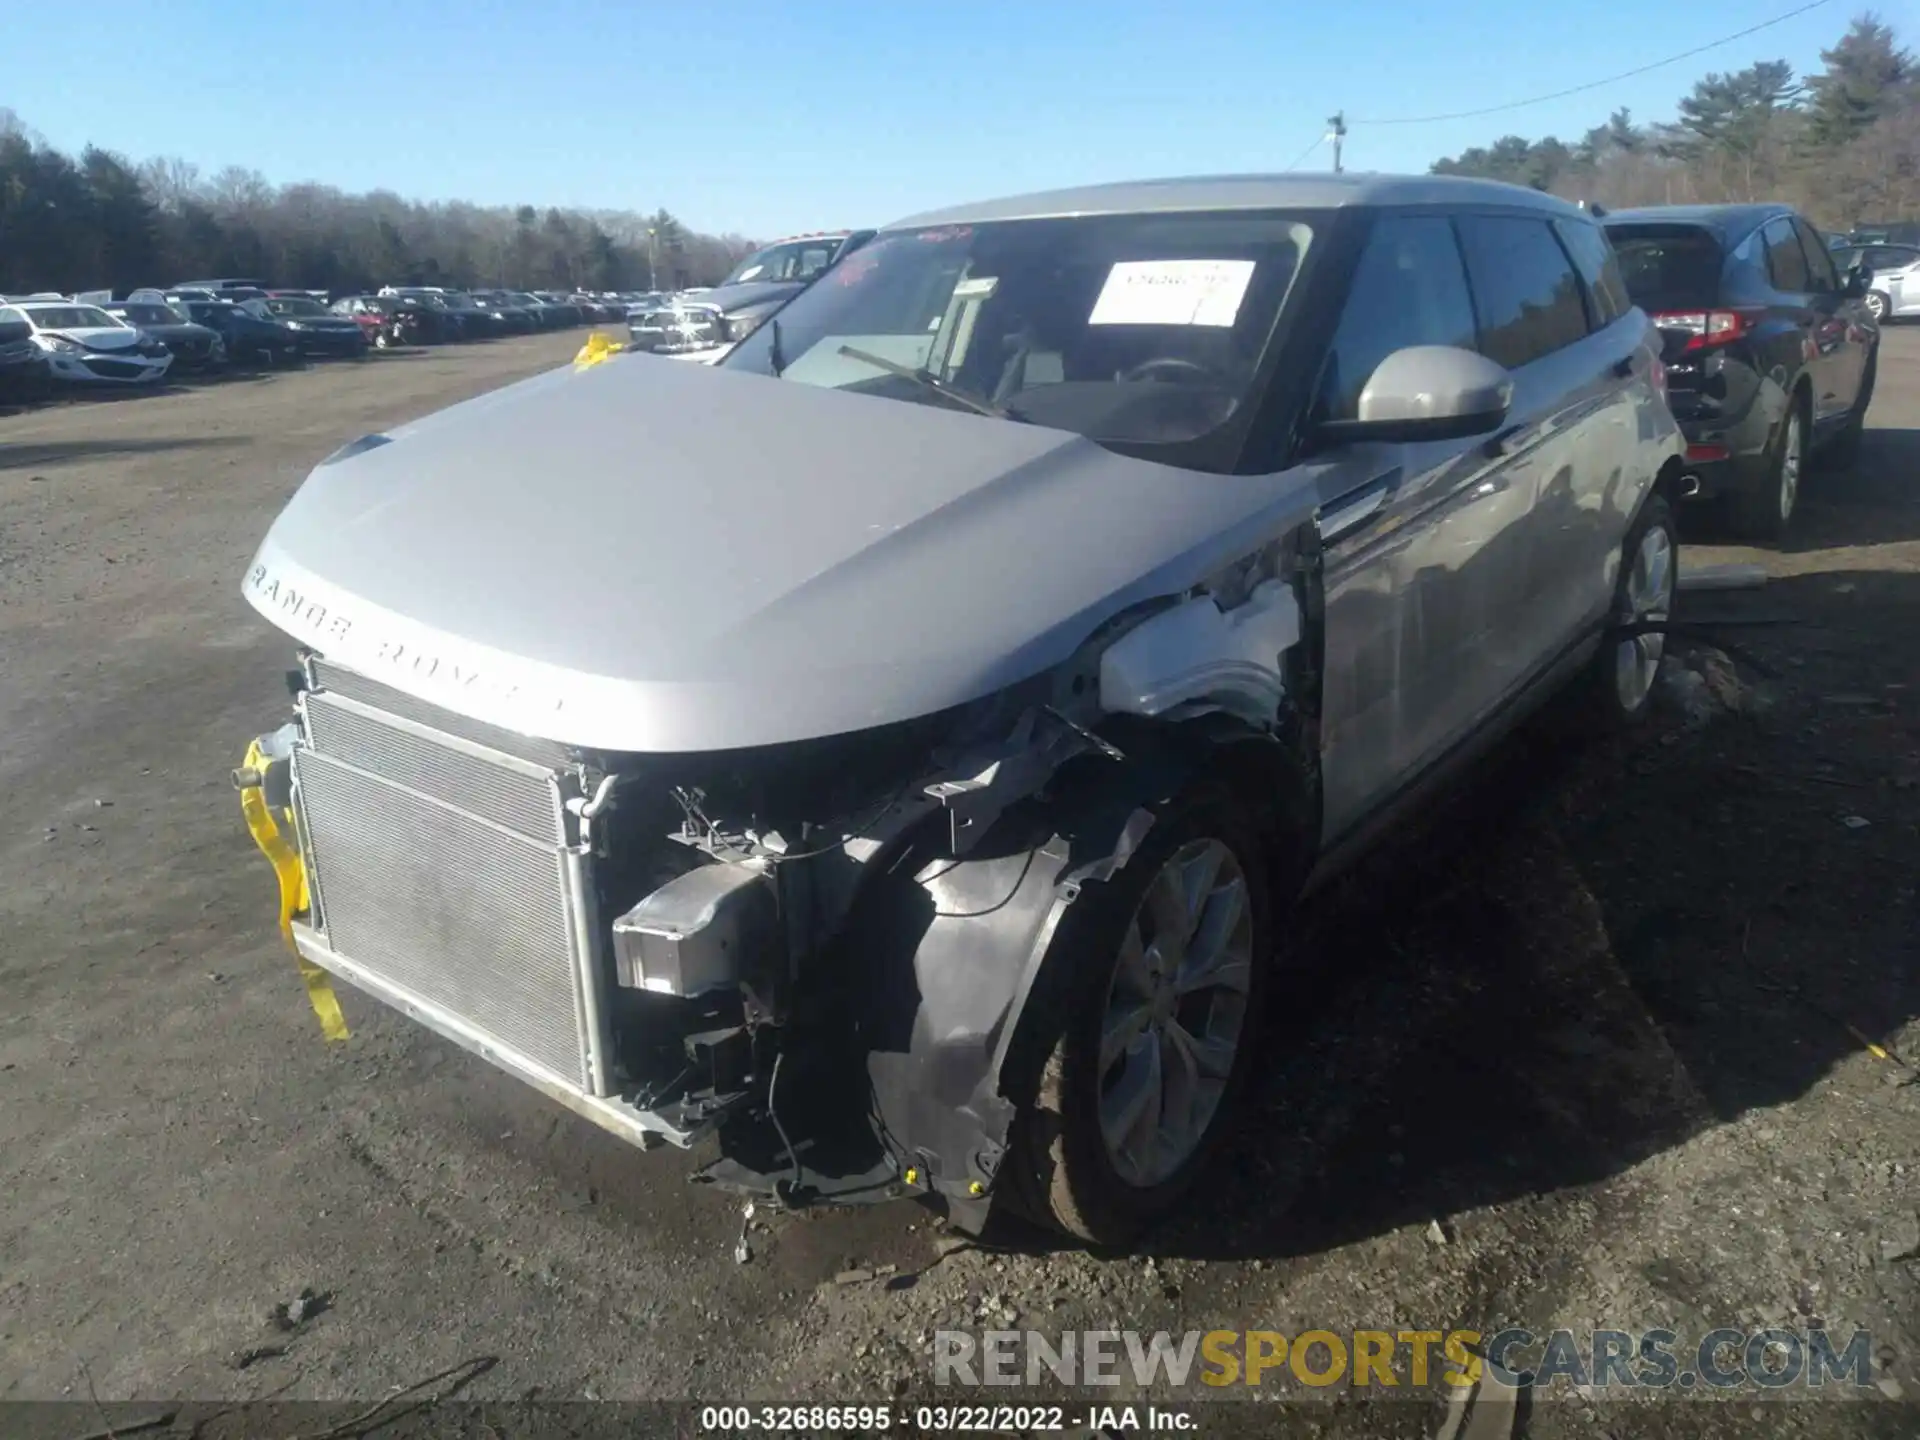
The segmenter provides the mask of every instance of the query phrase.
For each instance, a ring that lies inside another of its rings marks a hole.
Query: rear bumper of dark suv
[[[1755,405],[1731,424],[1723,417],[1679,421],[1686,444],[1685,471],[1699,483],[1685,492],[1690,499],[1708,500],[1761,487],[1769,482],[1772,458],[1770,446],[1774,425],[1762,406]]]

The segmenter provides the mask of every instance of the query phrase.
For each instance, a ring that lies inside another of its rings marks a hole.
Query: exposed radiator
[[[566,800],[578,792],[562,748],[467,721],[331,665],[316,662],[304,704],[306,741],[295,753],[296,798],[320,929],[330,949],[399,991],[455,1017],[505,1051],[590,1094],[604,1093],[593,1063],[596,1003],[586,987],[595,970],[582,950],[594,942],[583,858],[570,852]]]

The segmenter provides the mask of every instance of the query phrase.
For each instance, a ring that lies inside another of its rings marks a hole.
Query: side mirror
[[[1846,272],[1843,285],[1844,294],[1849,298],[1862,298],[1871,290],[1872,272],[1863,265],[1855,265]]]
[[[1449,346],[1411,346],[1394,352],[1379,364],[1361,392],[1355,419],[1324,422],[1315,433],[1323,443],[1381,442],[1397,443],[1464,438],[1488,433],[1502,424],[1512,404],[1513,382],[1505,368],[1477,352]]]

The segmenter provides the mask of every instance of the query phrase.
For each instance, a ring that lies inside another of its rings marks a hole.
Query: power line
[[[1554,92],[1492,106],[1438,115],[1350,121],[1349,124],[1375,126],[1429,124],[1501,113],[1590,91],[1667,66],[1760,32],[1828,4],[1831,0],[1811,0],[1793,10],[1721,38],[1665,58],[1608,77]]]
[[[1324,134],[1315,138],[1285,169],[1290,172],[1294,170],[1325,142],[1328,136]]]

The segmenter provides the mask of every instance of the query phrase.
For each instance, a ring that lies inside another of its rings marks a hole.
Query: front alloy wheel
[[[1100,1036],[1100,1125],[1108,1159],[1123,1182],[1139,1188],[1162,1184],[1193,1157],[1211,1126],[1233,1069],[1244,1022],[1253,961],[1253,922],[1241,863],[1220,839],[1192,840],[1166,861],[1149,886],[1126,930],[1114,967]]]
[[[1273,884],[1263,848],[1243,808],[1226,792],[1204,785],[1164,804],[1140,848],[1111,879],[1086,883],[1055,931],[1002,1083],[1021,1106],[995,1192],[1029,1218],[1099,1246],[1121,1246],[1179,1205],[1219,1143],[1255,1052],[1269,965]]]
[[[1890,310],[1890,301],[1888,296],[1878,290],[1870,291],[1865,298],[1866,306],[1876,322],[1884,322]]]

